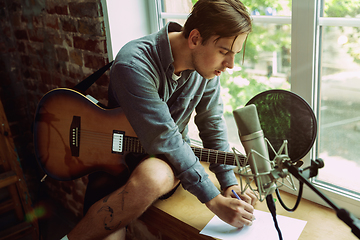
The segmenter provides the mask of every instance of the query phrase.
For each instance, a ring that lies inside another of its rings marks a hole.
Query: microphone
[[[264,200],[263,196],[265,197],[270,194],[274,193],[277,187],[276,183],[272,181],[272,177],[271,172],[273,169],[272,165],[269,159],[269,154],[263,131],[261,127],[256,107],[253,103],[249,105],[244,107],[233,111],[234,118],[239,131],[239,135],[241,142],[244,147],[247,157],[248,162],[256,184],[260,196],[259,200],[261,201]]]

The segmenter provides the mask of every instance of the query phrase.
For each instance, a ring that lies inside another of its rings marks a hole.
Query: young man
[[[129,163],[135,166],[129,178],[124,185],[92,205],[83,219],[68,235],[69,240],[92,239],[102,239],[115,232],[119,233],[129,223],[141,215],[154,201],[170,192],[181,183],[184,188],[194,195],[214,213],[227,223],[240,228],[246,225],[251,225],[254,218],[253,211],[256,197],[249,191],[241,195],[242,201],[237,200],[230,190],[235,190],[239,196],[241,192],[231,166],[212,164],[209,169],[214,172],[221,186],[222,194],[209,179],[204,169],[190,147],[187,132],[187,124],[193,111],[196,111],[195,123],[198,127],[204,148],[229,151],[225,124],[222,117],[223,107],[220,97],[220,83],[219,76],[228,68],[233,68],[235,54],[240,52],[251,29],[251,19],[244,5],[239,0],[199,0],[195,5],[193,10],[183,28],[175,23],[170,23],[157,33],[130,42],[122,48],[116,58],[111,70],[109,92],[109,107],[121,107],[148,155],[127,157]]]

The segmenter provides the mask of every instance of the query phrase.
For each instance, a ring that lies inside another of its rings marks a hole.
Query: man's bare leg
[[[163,160],[155,158],[150,158],[143,161],[139,164],[131,175],[127,183],[116,191],[93,204],[85,216],[68,235],[69,240],[78,240],[103,239],[113,232],[123,228],[132,221],[137,218],[156,200],[161,196],[172,190],[180,181],[175,178],[171,167]]]

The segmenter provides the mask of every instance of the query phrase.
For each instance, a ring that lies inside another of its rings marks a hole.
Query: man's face
[[[248,35],[244,33],[237,36],[226,38],[221,38],[215,41],[219,36],[213,36],[207,41],[205,45],[200,44],[192,53],[192,64],[195,70],[202,76],[207,79],[210,79],[221,75],[221,72],[223,72],[228,68],[232,69],[234,66],[234,61],[235,55],[241,51],[243,44],[247,36]]]

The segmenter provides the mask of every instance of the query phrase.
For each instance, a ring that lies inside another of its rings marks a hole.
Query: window
[[[319,76],[318,80],[319,84],[318,107],[318,117],[320,125],[317,149],[316,153],[318,157],[323,158],[326,166],[319,174],[315,182],[324,187],[340,193],[350,198],[359,199],[360,187],[360,178],[357,176],[360,171],[360,160],[358,155],[360,139],[360,133],[359,129],[360,123],[360,101],[359,97],[360,89],[360,45],[358,41],[360,34],[360,9],[360,0],[355,0],[343,2],[331,0],[323,0],[322,4],[319,9],[319,47],[318,51],[319,59]]]
[[[310,159],[323,158],[325,166],[313,182],[319,188],[333,201],[360,217],[360,206],[359,202],[360,180],[356,176],[360,169],[359,151],[360,135],[360,90],[360,46],[358,42],[360,31],[360,10],[360,0],[353,0],[344,2],[336,0],[293,0],[253,1],[243,0],[244,4],[250,9],[254,22],[253,32],[249,36],[246,46],[245,64],[241,64],[240,55],[236,61],[236,67],[222,76],[223,99],[226,104],[226,111],[225,118],[228,124],[230,141],[237,149],[242,150],[241,144],[238,139],[236,127],[231,113],[233,109],[244,106],[250,98],[265,90],[274,88],[289,89],[303,97],[313,108],[318,120],[319,128],[317,142],[312,150],[304,159],[305,165],[310,165]],[[183,24],[187,16],[196,0],[157,0],[157,21],[160,29],[167,21],[175,21]],[[319,197],[310,190],[305,189],[304,197],[328,206]],[[193,138],[198,137],[194,130]]]

